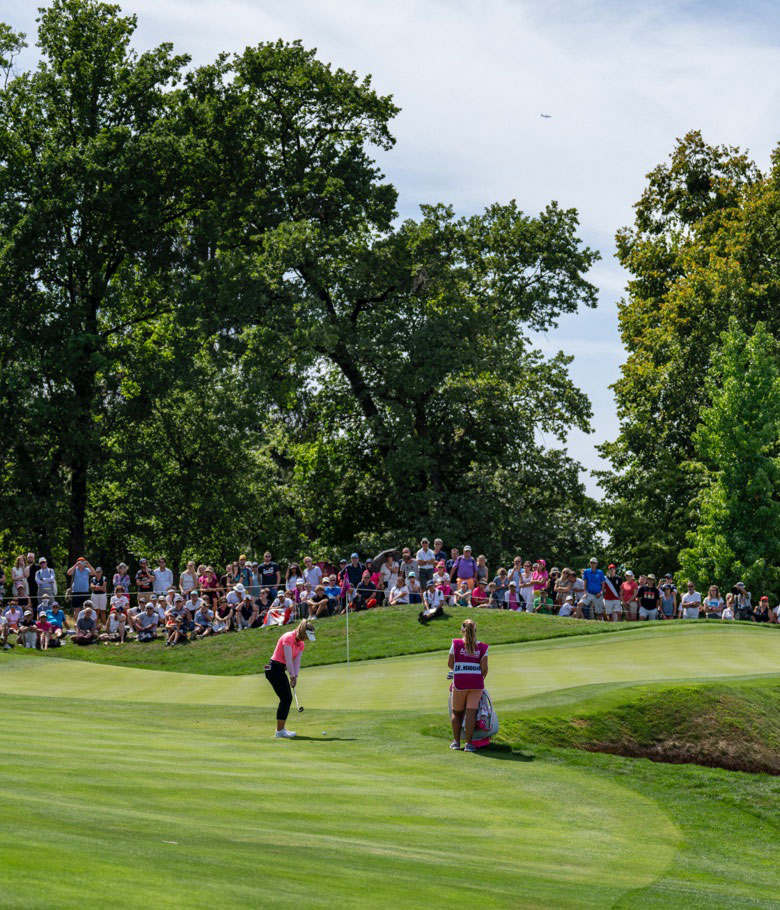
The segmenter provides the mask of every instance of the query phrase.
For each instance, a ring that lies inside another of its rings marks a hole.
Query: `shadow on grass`
[[[311,736],[296,734],[293,740],[300,741],[308,741],[324,743],[339,742],[352,742],[357,741],[357,738],[340,737],[332,736]]]
[[[534,761],[536,757],[533,753],[521,751],[507,744],[499,743],[491,743],[491,744],[478,750],[478,754],[485,757],[501,760],[510,761],[515,761],[527,763]]]

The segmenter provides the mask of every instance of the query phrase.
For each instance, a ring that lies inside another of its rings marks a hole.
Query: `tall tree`
[[[744,213],[745,200],[763,189],[762,177],[752,162],[736,148],[707,146],[699,132],[691,132],[678,142],[667,164],[660,165],[648,175],[648,184],[637,205],[634,225],[617,233],[618,258],[630,275],[626,297],[619,305],[620,332],[629,356],[614,387],[620,421],[620,436],[601,448],[614,469],[599,476],[606,493],[603,520],[611,535],[615,551],[640,566],[675,569],[678,554],[697,518],[693,505],[698,478],[680,467],[694,455],[692,433],[698,412],[705,405],[704,379],[712,354],[734,311],[734,277],[739,274],[739,253],[734,249],[742,231],[734,226]],[[749,325],[757,304],[750,275],[744,274],[739,288],[744,325]]]
[[[744,578],[748,588],[777,596],[780,592],[780,432],[780,347],[761,322],[750,336],[740,329],[735,319],[723,334],[705,385],[709,403],[692,438],[706,479],[696,504],[700,512],[699,525],[689,535],[690,546],[679,553],[682,572],[702,586],[714,583],[725,588]]]
[[[119,7],[94,0],[55,0],[40,13],[38,39],[41,58],[36,71],[11,77],[0,94],[0,233],[4,239],[0,264],[0,317],[8,330],[3,367],[0,395],[3,420],[14,426],[11,487],[16,490],[14,522],[21,520],[31,487],[34,512],[61,516],[66,526],[69,560],[84,550],[89,478],[102,458],[101,424],[111,404],[112,340],[134,326],[147,324],[172,306],[170,288],[175,279],[181,223],[188,210],[187,188],[197,143],[171,129],[169,114],[178,97],[172,90],[189,58],[173,54],[169,43],[141,55],[129,48],[136,18],[119,14]],[[34,534],[41,519],[29,515],[27,531]]]

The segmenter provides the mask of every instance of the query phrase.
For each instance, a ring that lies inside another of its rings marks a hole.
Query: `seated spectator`
[[[524,602],[517,590],[517,583],[513,580],[509,582],[507,595],[506,596],[506,605],[508,609],[517,612],[522,612],[524,608]]]
[[[98,642],[98,629],[96,617],[92,609],[90,600],[86,600],[83,605],[83,609],[80,613],[76,623],[76,634],[73,639],[75,644],[84,646]]]
[[[288,624],[295,614],[295,604],[292,591],[279,589],[277,595],[263,619],[263,627],[279,626]]]
[[[434,583],[437,587],[445,583],[449,586],[451,582],[449,574],[446,569],[446,565],[444,561],[439,561],[436,566],[433,578]]]
[[[209,608],[205,602],[199,600],[200,605],[197,611],[194,615],[194,632],[197,637],[202,639],[214,634],[213,623],[215,614]]]
[[[32,611],[27,608],[24,612],[18,628],[17,637],[17,643],[21,643],[24,648],[35,650],[38,636]]]
[[[399,574],[397,581],[389,593],[389,598],[388,603],[391,605],[409,604],[409,590],[402,576]]]
[[[458,583],[458,587],[455,593],[455,605],[462,607],[472,607],[471,592],[468,581],[464,579]]]
[[[376,587],[371,579],[371,574],[369,570],[365,570],[362,578],[356,587],[352,597],[351,610],[364,610],[374,608],[377,604],[377,592]],[[323,596],[326,596],[324,590],[323,588]]]
[[[410,571],[406,576],[406,583],[409,590],[409,604],[420,604],[422,601],[422,593],[416,576],[416,572]]]
[[[551,614],[553,610],[553,600],[548,595],[546,589],[540,589],[533,601],[533,612],[540,614]]]
[[[324,587],[319,583],[306,603],[308,607],[310,619],[317,619],[324,615],[327,616],[328,606],[328,599],[325,593]]]
[[[47,611],[47,621],[51,624],[50,645],[55,645],[64,644],[67,630],[67,622],[65,614],[58,603],[54,600],[50,605]]]
[[[126,618],[124,613],[117,610],[117,608],[111,608],[106,624],[105,631],[100,636],[100,640],[106,642],[113,642],[117,644],[124,643],[126,631]]]
[[[163,621],[165,617],[165,613],[163,605],[165,602],[164,598],[160,599],[157,595],[151,595],[158,599],[152,601],[150,597],[144,602],[140,602],[135,606],[124,611],[128,634],[137,634],[139,630],[138,621],[139,615],[144,612],[145,603],[152,603],[157,611],[163,608]],[[110,608],[119,611],[117,606]]]
[[[0,608],[0,642],[2,645],[3,650],[9,650],[14,646],[9,643],[8,639],[9,625],[5,613],[4,614]]]
[[[170,615],[166,622],[166,630],[167,634],[166,647],[168,647],[187,642],[188,638],[183,619],[181,615]]]
[[[232,608],[228,603],[225,597],[220,597],[215,612],[215,619],[213,624],[213,628],[216,634],[220,634],[231,631],[234,627],[234,612]]]
[[[280,586],[271,597],[272,589],[265,587],[260,587],[258,596],[255,601],[258,611],[259,616],[262,620],[276,596],[276,593],[282,592],[286,594],[286,590]]]
[[[20,624],[23,618],[23,612],[19,606],[16,598],[12,598],[6,611],[5,612],[5,617],[8,624],[8,632],[18,633]]]
[[[504,606],[504,602],[503,597],[499,597],[498,590],[495,582],[491,582],[488,586],[487,595],[488,599],[486,604],[489,609],[502,609]]]
[[[128,610],[130,605],[126,590],[123,585],[117,585],[111,598],[110,603],[110,608],[114,608],[123,612]]]
[[[186,605],[189,612],[194,617],[204,603],[203,599],[199,595],[197,589],[191,589],[186,598]]]
[[[36,623],[37,637],[37,647],[41,650],[48,650],[52,627],[48,621],[46,611],[40,612]]]
[[[328,598],[329,604],[329,614],[339,613],[341,593],[341,588],[338,584],[336,575],[329,575],[328,584],[325,588],[325,593]]]
[[[430,581],[427,585],[423,600],[424,608],[418,615],[418,620],[421,624],[425,624],[432,619],[444,616],[444,597],[441,591],[441,586],[437,587],[434,581]]]
[[[237,631],[258,627],[262,621],[259,617],[259,612],[256,605],[247,598],[242,598],[234,608],[234,624]],[[229,594],[226,599],[230,605]]]
[[[484,607],[488,602],[488,594],[486,590],[485,583],[480,579],[478,579],[471,593],[471,605],[476,608]]]
[[[448,577],[444,582],[437,582],[435,575],[434,577],[434,583],[437,590],[441,592],[445,605],[454,605],[454,593]]]
[[[559,616],[571,617],[575,611],[574,600],[573,596],[570,594],[564,598],[564,602],[561,606],[558,613]]]
[[[137,637],[139,642],[150,642],[156,640],[157,631],[159,624],[159,617],[155,606],[150,600],[136,618]]]

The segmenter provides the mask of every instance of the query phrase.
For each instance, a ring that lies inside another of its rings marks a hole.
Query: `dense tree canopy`
[[[570,380],[564,355],[545,360],[530,342],[530,331],[554,327],[559,316],[595,304],[595,290],[585,277],[598,254],[581,245],[576,212],[551,203],[537,217],[524,214],[515,203],[490,205],[480,214],[458,218],[446,204],[422,205],[419,219],[396,223],[396,193],[372,159],[373,148],[391,149],[395,105],[355,74],[332,68],[298,43],[267,42],[195,70],[167,44],[141,55],[131,49],[135,19],[98,0],[55,0],[40,16],[38,68],[18,75],[10,69],[22,39],[7,28],[0,32],[0,63],[9,74],[0,96],[0,365],[0,418],[8,431],[0,459],[3,547],[27,544],[72,559],[84,549],[108,555],[164,549],[175,561],[189,554],[220,561],[240,547],[298,553],[307,546],[333,556],[341,547],[370,547],[425,532],[469,541],[495,558],[526,547],[556,555],[582,551],[593,543],[594,525],[576,464],[561,451],[540,446],[537,430],[564,443],[569,426],[588,427],[590,404]]]

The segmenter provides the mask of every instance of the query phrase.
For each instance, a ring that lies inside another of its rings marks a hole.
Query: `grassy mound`
[[[769,681],[669,686],[623,690],[586,703],[573,713],[549,716],[516,716],[503,722],[502,741],[514,743],[537,742],[556,747],[573,748],[677,764],[695,764],[717,768],[780,775],[780,678]]]
[[[447,608],[448,617],[423,626],[416,621],[419,606],[381,608],[350,616],[350,660],[357,661],[449,649],[452,638],[457,636],[463,619],[468,616],[477,620],[479,636],[492,644],[513,643],[573,636],[612,633],[637,628],[639,624],[597,623],[543,615],[516,614],[505,611],[472,610],[465,608]],[[82,648],[71,645],[44,653],[28,651],[25,655],[83,660],[128,667],[214,675],[240,675],[256,673],[270,656],[278,636],[289,629],[275,627],[228,634],[166,649],[162,641],[145,644],[131,642],[121,645],[99,645]],[[346,660],[346,625],[344,617],[332,617],[318,622],[316,646],[306,650],[306,665],[311,666],[338,663]],[[642,624],[646,630],[652,624]]]

